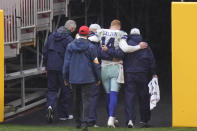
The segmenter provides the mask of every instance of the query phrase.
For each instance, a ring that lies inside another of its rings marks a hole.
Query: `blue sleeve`
[[[73,38],[69,35],[68,35],[65,40],[64,45],[65,50],[69,43],[71,43],[73,40]]]
[[[156,64],[154,56],[150,47],[146,48],[148,49],[148,53],[150,58],[150,71],[152,75],[156,75]]]
[[[68,39],[68,43],[72,42],[73,40],[73,39],[69,34]]]
[[[69,69],[71,57],[72,56],[71,45],[69,44],[67,49],[66,50],[64,58],[64,62],[62,72],[63,70],[62,74],[63,72],[63,77],[64,81],[69,81]]]
[[[99,58],[103,60],[112,60],[113,58],[113,56],[102,50],[103,49],[99,46],[97,49],[98,55]]]
[[[49,36],[44,46],[43,51],[43,63],[47,70],[47,62],[48,56],[48,52],[50,41],[50,36]]]
[[[97,50],[96,46],[92,45],[89,49],[90,49],[91,59],[91,60],[93,64],[93,68],[95,76],[97,80],[97,81],[101,80],[101,67],[100,63],[95,63],[94,60],[97,59],[98,61],[98,57]]]
[[[105,52],[107,53],[113,57],[114,58],[123,59],[125,55],[123,51],[120,49],[116,49],[110,48]]]

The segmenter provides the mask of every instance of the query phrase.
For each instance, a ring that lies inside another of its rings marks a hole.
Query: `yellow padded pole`
[[[172,126],[177,127],[197,127],[197,2],[172,2]]]
[[[0,10],[0,122],[3,122],[4,118],[4,21],[3,10]]]

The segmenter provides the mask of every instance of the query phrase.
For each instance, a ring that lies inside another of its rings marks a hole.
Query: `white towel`
[[[122,64],[118,64],[120,69],[118,79],[117,77],[117,82],[123,84],[124,82],[124,74],[123,65]]]
[[[159,79],[154,77],[149,83],[148,85],[149,89],[149,92],[151,96],[150,99],[150,110],[154,109],[159,101],[160,99],[160,93],[158,81],[158,80]]]

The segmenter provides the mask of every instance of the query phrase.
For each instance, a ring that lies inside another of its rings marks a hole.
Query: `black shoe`
[[[145,122],[140,122],[138,127],[141,128],[148,128],[149,127],[147,123]]]
[[[81,124],[79,123],[77,123],[76,126],[77,129],[80,129],[81,128]]]
[[[133,128],[133,125],[127,125],[128,128]]]
[[[82,131],[88,131],[88,127],[87,124],[83,124],[82,127]]]
[[[96,125],[96,121],[91,121],[89,122],[88,123],[88,127],[98,127],[100,126]]]
[[[76,121],[76,126],[74,126],[78,129],[82,128],[81,127],[81,122],[80,121]]]
[[[51,106],[49,106],[47,110],[47,121],[48,123],[52,123],[54,118],[54,114]]]
[[[116,118],[115,116],[114,123],[115,127],[119,127],[119,122]]]

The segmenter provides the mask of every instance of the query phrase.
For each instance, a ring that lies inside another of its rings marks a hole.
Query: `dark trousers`
[[[151,114],[150,109],[150,98],[148,86],[148,77],[147,73],[125,73],[125,92],[126,110],[126,118],[127,122],[131,119],[134,124],[136,120],[136,102],[135,98],[137,97],[139,98],[140,112],[140,121],[143,122],[148,122],[150,119]]]
[[[47,107],[51,106],[53,110],[56,110],[57,100],[57,96],[59,88],[61,90],[59,98],[59,108],[58,106],[59,112],[59,116],[62,117],[67,117],[68,115],[69,110],[70,106],[71,96],[71,90],[70,88],[65,86],[64,83],[63,77],[62,76],[62,72],[60,71],[55,71],[49,70],[47,74],[48,78],[48,84],[47,101]]]
[[[88,123],[92,124],[96,124],[97,116],[96,110],[97,108],[98,101],[100,94],[100,86],[96,86],[95,83],[91,88],[91,92],[90,105],[90,109],[89,114]]]
[[[92,84],[72,84],[73,94],[73,99],[74,115],[75,121],[78,123],[87,124],[88,120],[90,104],[91,90]],[[82,107],[82,117],[81,114],[81,105]]]

